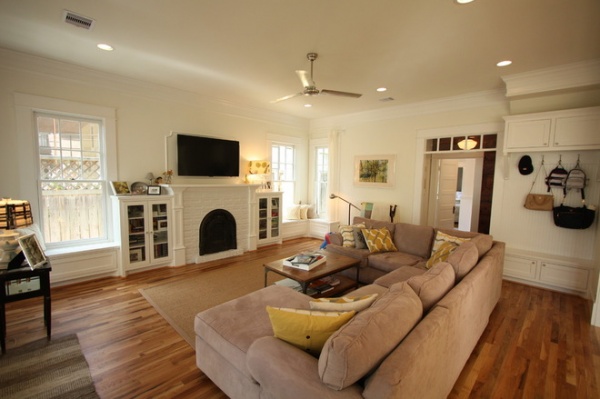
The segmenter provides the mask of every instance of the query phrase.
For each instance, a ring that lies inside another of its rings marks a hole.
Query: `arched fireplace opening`
[[[207,214],[202,220],[199,231],[199,251],[200,255],[204,255],[211,254],[234,249],[237,249],[236,230],[236,223],[235,219],[231,213],[223,209],[215,209]]]

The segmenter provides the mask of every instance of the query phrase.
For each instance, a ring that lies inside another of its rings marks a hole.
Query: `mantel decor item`
[[[395,182],[395,163],[396,159],[394,155],[371,155],[367,156],[356,156],[355,161],[354,186],[374,187],[393,187]]]
[[[0,248],[2,251],[2,256],[0,259],[0,269],[6,269],[10,261],[15,257],[18,246],[17,238],[20,236],[19,232],[12,230],[29,226],[33,224],[31,208],[29,201],[19,200],[15,200],[8,198],[3,198],[0,202]]]
[[[147,194],[150,195],[160,195],[161,193],[161,186],[157,185],[150,185],[152,186],[148,186]]]
[[[147,184],[143,182],[133,182],[131,186],[131,193],[134,195],[143,195],[147,194],[148,188],[148,184]]]
[[[126,195],[130,194],[130,190],[128,185],[127,182],[121,181],[111,181],[111,186],[115,195]]]

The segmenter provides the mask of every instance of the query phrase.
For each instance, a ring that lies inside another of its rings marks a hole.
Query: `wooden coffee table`
[[[341,275],[336,276],[341,282],[337,285],[333,289],[324,293],[315,294],[321,296],[332,296],[347,291],[352,288],[358,288],[359,284],[359,278],[360,260],[353,258],[325,251],[326,262],[309,271],[294,268],[282,265],[285,258],[264,264],[264,286],[267,286],[267,273],[273,272],[298,282],[302,288],[302,292],[306,294],[310,283],[314,281],[340,272],[352,268],[356,268],[356,276],[354,280],[348,277]]]

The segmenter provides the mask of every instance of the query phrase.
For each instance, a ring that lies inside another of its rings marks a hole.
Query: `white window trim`
[[[18,135],[17,143],[18,147],[19,173],[21,185],[19,194],[21,198],[29,200],[34,214],[34,220],[41,220],[38,192],[38,176],[36,168],[37,163],[31,161],[38,158],[36,139],[37,135],[34,113],[40,112],[69,115],[74,115],[79,117],[102,120],[105,132],[106,181],[118,180],[117,167],[116,118],[116,109],[102,106],[19,93],[14,93],[14,99],[16,114],[16,124]],[[98,243],[98,247],[103,247],[114,241],[112,209],[107,197],[107,242]],[[74,248],[70,247],[67,252],[72,252]],[[90,244],[85,244],[85,248],[89,248]],[[61,252],[57,250],[52,253]]]
[[[315,203],[315,188],[314,184],[316,179],[315,177],[316,169],[316,162],[315,155],[317,147],[325,147],[329,148],[330,143],[328,138],[320,138],[316,139],[311,139],[309,143],[309,170],[308,191],[308,195],[310,199],[310,203]],[[328,192],[331,192],[330,185],[331,183],[328,179]],[[326,207],[325,213],[323,216],[328,216],[328,207]],[[331,178],[331,170],[329,178]]]

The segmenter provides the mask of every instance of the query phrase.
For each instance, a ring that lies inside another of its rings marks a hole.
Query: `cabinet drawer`
[[[586,291],[589,277],[589,270],[545,262],[541,262],[540,281],[570,289],[581,291]]]
[[[535,279],[537,275],[537,261],[527,258],[508,256],[506,255],[504,265],[504,275],[517,278],[530,279]]]

